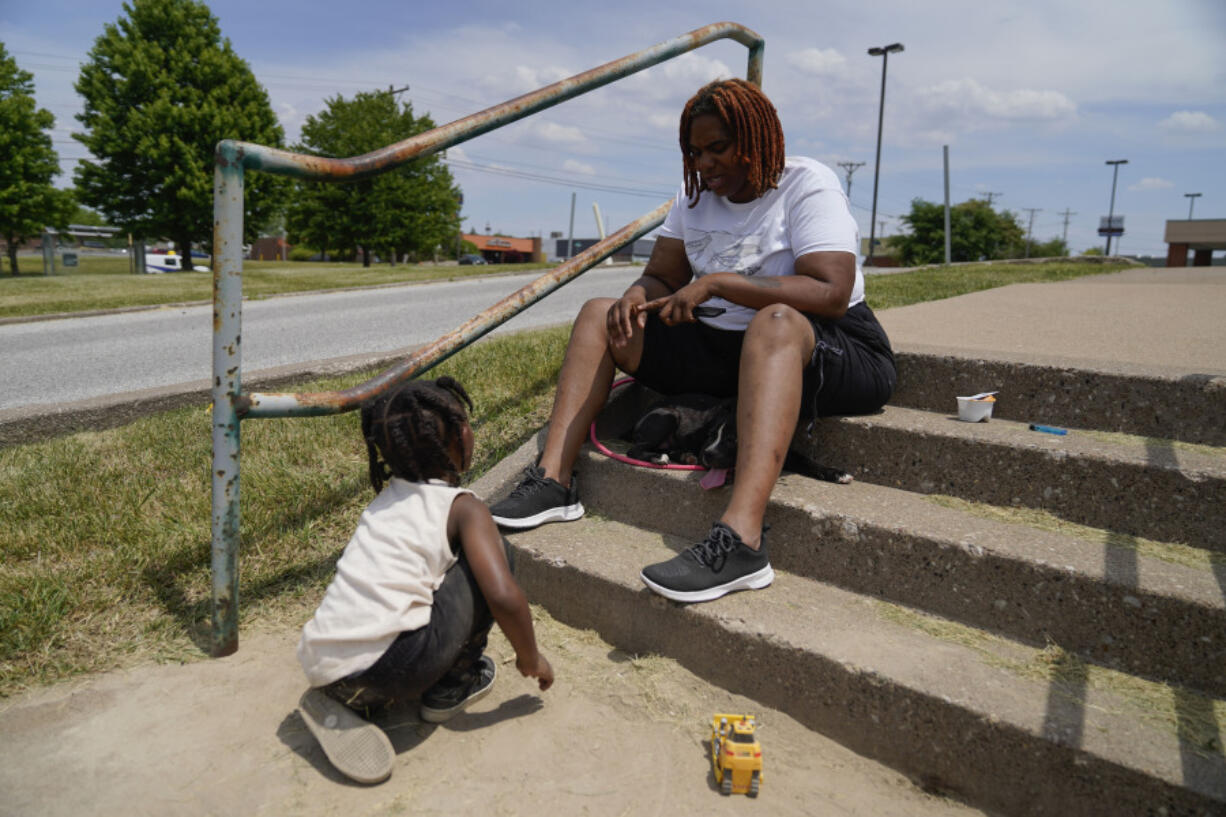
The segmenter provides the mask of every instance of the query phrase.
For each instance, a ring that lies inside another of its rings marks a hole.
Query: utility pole
[[[1003,195],[1003,193],[997,192],[987,192],[983,195],[985,195],[989,207],[990,209],[994,198],[999,197]]]
[[[567,245],[567,251],[566,256],[568,260],[574,257],[573,246],[574,215],[576,199],[576,193],[572,192],[570,211],[570,218]]]
[[[409,90],[411,86],[407,85],[402,88],[395,89],[393,85],[390,83],[387,92],[389,95],[394,96]]]
[[[1062,239],[1066,249],[1068,248],[1067,239],[1067,233],[1070,216],[1076,214],[1076,211],[1071,211],[1067,209],[1059,214],[1063,217],[1063,237]]]
[[[885,90],[886,86],[886,74],[889,53],[905,51],[902,43],[893,43],[887,46],[869,48],[867,53],[871,56],[881,56],[883,60],[877,141],[872,208],[870,219],[870,238],[867,258],[864,266],[871,266],[875,247],[875,228],[879,177]]]
[[[1029,258],[1030,254],[1031,237],[1034,217],[1035,213],[1041,211],[1041,208],[1020,208],[1030,213],[1026,243],[1025,258]]]
[[[852,175],[855,170],[865,164],[865,162],[854,162],[848,161],[846,162],[839,162],[838,166],[844,168],[846,172],[847,196],[849,200],[852,186]]]
[[[1185,193],[1184,195],[1189,198],[1189,209],[1188,220],[1192,220],[1193,207],[1195,198],[1199,197],[1203,194],[1199,193]]]

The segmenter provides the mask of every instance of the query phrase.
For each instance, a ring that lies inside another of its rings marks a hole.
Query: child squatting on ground
[[[412,381],[363,405],[360,424],[368,448],[370,480],[377,495],[363,512],[316,613],[305,626],[296,652],[311,687],[301,698],[298,711],[334,766],[353,780],[373,784],[390,777],[394,752],[384,731],[362,717],[377,709],[420,698],[420,717],[431,724],[444,722],[490,692],[496,672],[495,663],[483,654],[491,624],[496,620],[516,652],[516,668],[525,676],[537,678],[542,692],[555,680],[550,664],[538,650],[528,603],[511,573],[510,551],[485,505],[470,491],[458,486],[473,457],[473,433],[466,416],[473,403],[462,386],[450,377],[431,381]]]

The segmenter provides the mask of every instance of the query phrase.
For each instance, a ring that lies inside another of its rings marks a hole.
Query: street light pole
[[[1193,208],[1195,198],[1199,197],[1203,194],[1199,193],[1185,193],[1184,195],[1189,198],[1189,209],[1188,220],[1192,220]]]
[[[879,178],[883,116],[887,66],[889,53],[904,51],[904,46],[900,43],[895,43],[882,47],[869,48],[867,52],[870,56],[881,56],[883,61],[876,154],[872,208],[872,213],[870,221],[870,238],[866,266],[871,266],[874,254],[876,214]]]
[[[1111,238],[1112,237],[1110,232],[1113,228],[1113,215],[1114,201],[1116,190],[1116,184],[1118,176],[1118,169],[1119,165],[1128,163],[1127,159],[1119,160],[1107,160],[1105,164],[1113,166],[1113,181],[1108,220],[1108,231],[1104,256],[1110,256]]]

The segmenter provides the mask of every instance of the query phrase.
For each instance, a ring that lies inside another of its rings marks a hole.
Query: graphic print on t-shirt
[[[761,237],[753,234],[741,236],[725,231],[702,231],[686,228],[685,246],[694,270],[701,270],[738,273],[747,276],[754,276],[760,271],[762,262],[761,253]]]

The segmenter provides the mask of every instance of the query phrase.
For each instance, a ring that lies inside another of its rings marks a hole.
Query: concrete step
[[[978,806],[1006,814],[1226,814],[1226,489],[1226,435],[1220,435],[1220,380],[1151,382],[1140,375],[1066,369],[1063,397],[1048,399],[1058,366],[994,363],[983,370],[1018,374],[1007,386],[973,378],[951,388],[953,363],[937,392],[868,417],[823,419],[809,438],[800,430],[792,446],[858,477],[845,487],[787,474],[778,482],[767,510],[769,552],[780,579],[769,589],[691,607],[667,602],[641,587],[637,570],[699,540],[728,503],[728,490],[703,492],[696,473],[627,467],[586,448],[576,465],[588,518],[513,535],[528,593],[566,622],[596,629],[624,650],[663,652],[717,683],[776,707],[858,751],[889,763],[931,787],[955,792]],[[655,396],[633,385],[617,391],[598,422],[601,438],[611,444]],[[1128,425],[1129,399],[1159,419],[1197,398],[1219,408],[1196,415],[1209,432],[1181,436],[1157,423]],[[965,424],[953,419],[953,395],[996,388],[1004,392],[990,424]],[[495,468],[475,488],[497,500],[538,453],[539,437]],[[1077,412],[1086,391],[1126,403],[1116,409]],[[1004,407],[1029,382],[1032,406],[1056,405],[1050,414]],[[1072,428],[1063,438],[1028,430],[1035,421]]]
[[[822,418],[811,431],[799,428],[791,446],[823,464],[844,469],[860,480],[926,494],[945,494],[988,504],[1037,508],[1078,524],[1107,529],[1124,535],[1203,547],[1226,553],[1226,449],[1094,430],[1071,430],[1063,437],[1030,430],[1029,424],[996,417],[985,423],[966,423],[956,420],[956,410],[928,411],[888,405],[879,413],[867,416]],[[659,396],[637,385],[619,387],[598,423],[600,439],[611,446]]]
[[[1121,364],[1106,372],[1071,359],[1035,360],[1033,355],[1008,359],[980,359],[962,350],[915,348],[895,349],[900,381],[890,405],[947,413],[956,410],[955,396],[996,390],[1001,393],[993,416],[1020,422],[1116,431],[1143,436],[1226,447],[1226,378],[1212,374],[1174,374],[1160,369]]]
[[[786,474],[775,487],[766,516],[772,563],[789,572],[920,609],[1042,647],[1050,642],[1101,665],[1226,696],[1226,558],[1209,551],[1155,543],[1136,544],[1099,530],[1097,539],[1060,533],[996,519],[914,493],[862,482],[838,485]],[[582,500],[591,513],[673,535],[700,539],[728,502],[728,489],[702,491],[698,473],[632,467],[585,449],[578,466]]]
[[[802,723],[860,752],[904,771],[927,788],[952,794],[1000,814],[1120,815],[1131,814],[1208,815],[1226,812],[1226,765],[1217,724],[1226,712],[1226,702],[1096,667],[1056,649],[1042,650],[782,570],[768,590],[730,595],[713,603],[686,606],[666,601],[645,589],[637,576],[641,566],[670,557],[690,542],[590,514],[579,522],[549,525],[510,537],[517,552],[517,574],[528,595],[565,623],[592,629],[624,651],[666,654],[714,683],[784,711]]]
[[[1134,536],[1212,548],[1226,554],[1226,450],[1112,433],[1071,430],[1064,437],[1030,430],[1027,423],[994,417],[984,424],[957,421],[956,411],[934,412],[888,405],[879,414],[861,417],[825,418],[817,423],[811,435],[799,432],[792,446],[829,465],[840,467],[862,480],[928,494],[939,493],[992,504],[1042,509],[1070,521]]]

